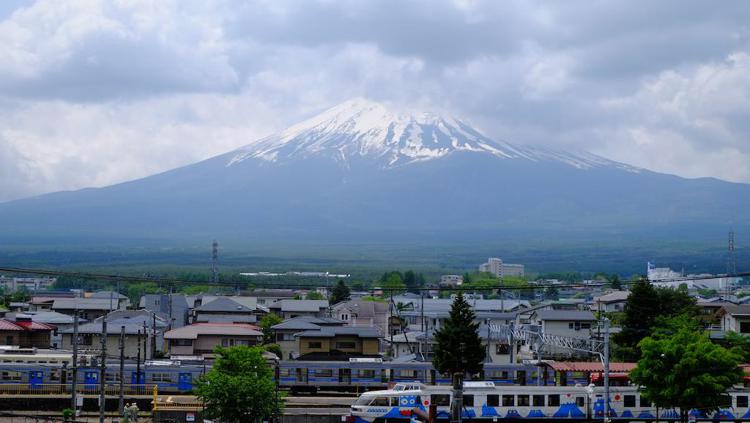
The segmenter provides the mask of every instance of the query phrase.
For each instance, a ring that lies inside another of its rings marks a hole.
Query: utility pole
[[[153,311],[152,314],[152,327],[153,339],[151,351],[151,357],[153,358],[156,354],[157,349],[156,342],[156,315]]]
[[[102,319],[102,332],[100,336],[101,355],[100,374],[99,417],[99,422],[104,423],[105,419],[106,387],[106,369],[107,347],[107,327],[106,314]]]
[[[147,330],[147,325],[145,320],[144,319],[143,326],[144,335],[145,337],[143,347],[143,353],[144,365],[145,367],[145,363],[149,358],[147,354],[147,347],[150,341],[150,335]],[[144,372],[145,374],[145,370],[144,368]]]
[[[140,329],[138,329],[137,334],[137,351],[136,374],[136,380],[135,384],[140,386],[141,355],[141,333]]]
[[[73,335],[72,339],[73,355],[73,359],[71,389],[71,407],[74,411],[77,411],[77,397],[76,399],[77,391],[77,385],[78,351],[78,337],[79,315],[78,308],[76,307],[74,312]]]
[[[609,320],[605,318],[603,320],[605,332],[604,335],[603,355],[604,375],[605,394],[604,403],[604,421],[605,423],[610,421],[609,416],[609,401],[610,397],[609,374]]]
[[[124,408],[124,360],[125,338],[125,327],[124,324],[121,328],[119,347],[120,356],[119,367],[119,401],[118,406],[119,414],[122,415]]]

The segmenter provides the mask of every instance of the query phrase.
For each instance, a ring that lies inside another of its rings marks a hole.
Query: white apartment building
[[[12,277],[0,276],[0,286],[7,292],[14,292],[20,289],[25,289],[31,291],[45,290],[51,287],[56,282],[56,278],[38,277]]]
[[[442,275],[440,281],[440,285],[443,286],[458,286],[463,284],[463,276],[461,275]]]
[[[524,265],[518,264],[503,263],[502,259],[498,258],[489,258],[487,262],[480,265],[478,270],[481,272],[488,272],[500,278],[507,277],[523,277],[525,273]]]

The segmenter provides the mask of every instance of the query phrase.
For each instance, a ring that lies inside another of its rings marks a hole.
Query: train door
[[[434,385],[436,384],[436,370],[432,369],[430,371],[429,384]]]
[[[192,373],[179,373],[178,382],[178,389],[184,392],[191,391],[193,386],[192,379]]]
[[[516,373],[516,384],[523,386],[527,385],[527,372],[524,370],[518,370]]]
[[[139,376],[138,378],[137,372],[132,372],[131,375],[131,384],[136,385],[145,384],[145,372],[142,371]]]
[[[84,374],[84,383],[88,389],[92,389],[97,387],[99,383],[99,372],[97,371],[85,371]]]
[[[41,371],[30,371],[29,374],[29,384],[32,389],[39,388],[40,388],[42,383],[43,383],[43,372]]]
[[[306,368],[296,368],[296,372],[297,382],[301,382],[306,383],[308,380],[308,372]]]
[[[351,368],[340,368],[338,377],[339,379],[339,383],[348,384],[350,384],[352,375]]]

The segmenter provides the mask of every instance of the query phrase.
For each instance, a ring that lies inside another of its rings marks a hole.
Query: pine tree
[[[337,283],[332,290],[330,300],[331,304],[335,304],[340,302],[350,300],[350,289],[346,285],[344,281],[340,279]]]
[[[452,304],[449,318],[435,334],[436,347],[434,352],[433,365],[440,373],[447,374],[459,373],[472,375],[479,373],[482,369],[485,356],[485,349],[479,336],[478,331],[479,324],[474,321],[476,316],[460,292]]]

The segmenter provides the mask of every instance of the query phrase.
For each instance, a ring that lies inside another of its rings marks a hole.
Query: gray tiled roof
[[[540,320],[555,321],[594,321],[595,317],[591,311],[565,310],[537,310],[535,313]]]
[[[270,305],[268,309],[274,310],[279,309],[283,312],[317,312],[328,307],[328,300],[280,300]]]
[[[380,338],[381,336],[377,328],[373,327],[355,327],[347,326],[337,327],[324,327],[319,330],[308,330],[295,334],[296,337],[329,337],[349,335],[361,338]]]
[[[54,300],[52,307],[53,310],[61,309],[68,310],[78,309],[81,310],[110,310],[111,305],[109,299],[74,298],[61,298]]]
[[[205,335],[219,335],[242,336],[262,336],[261,332],[256,330],[254,326],[246,324],[231,324],[209,323],[200,323],[186,326],[166,332],[164,336],[165,339],[197,339],[198,336]]]
[[[227,297],[219,297],[202,305],[195,310],[198,312],[209,312],[242,313],[251,313],[255,311],[255,308],[251,308],[234,300],[234,299]]]
[[[272,326],[272,329],[277,330],[315,330],[327,326],[341,326],[345,324],[345,322],[334,318],[306,316],[302,316],[286,320],[285,321],[276,325]]]

